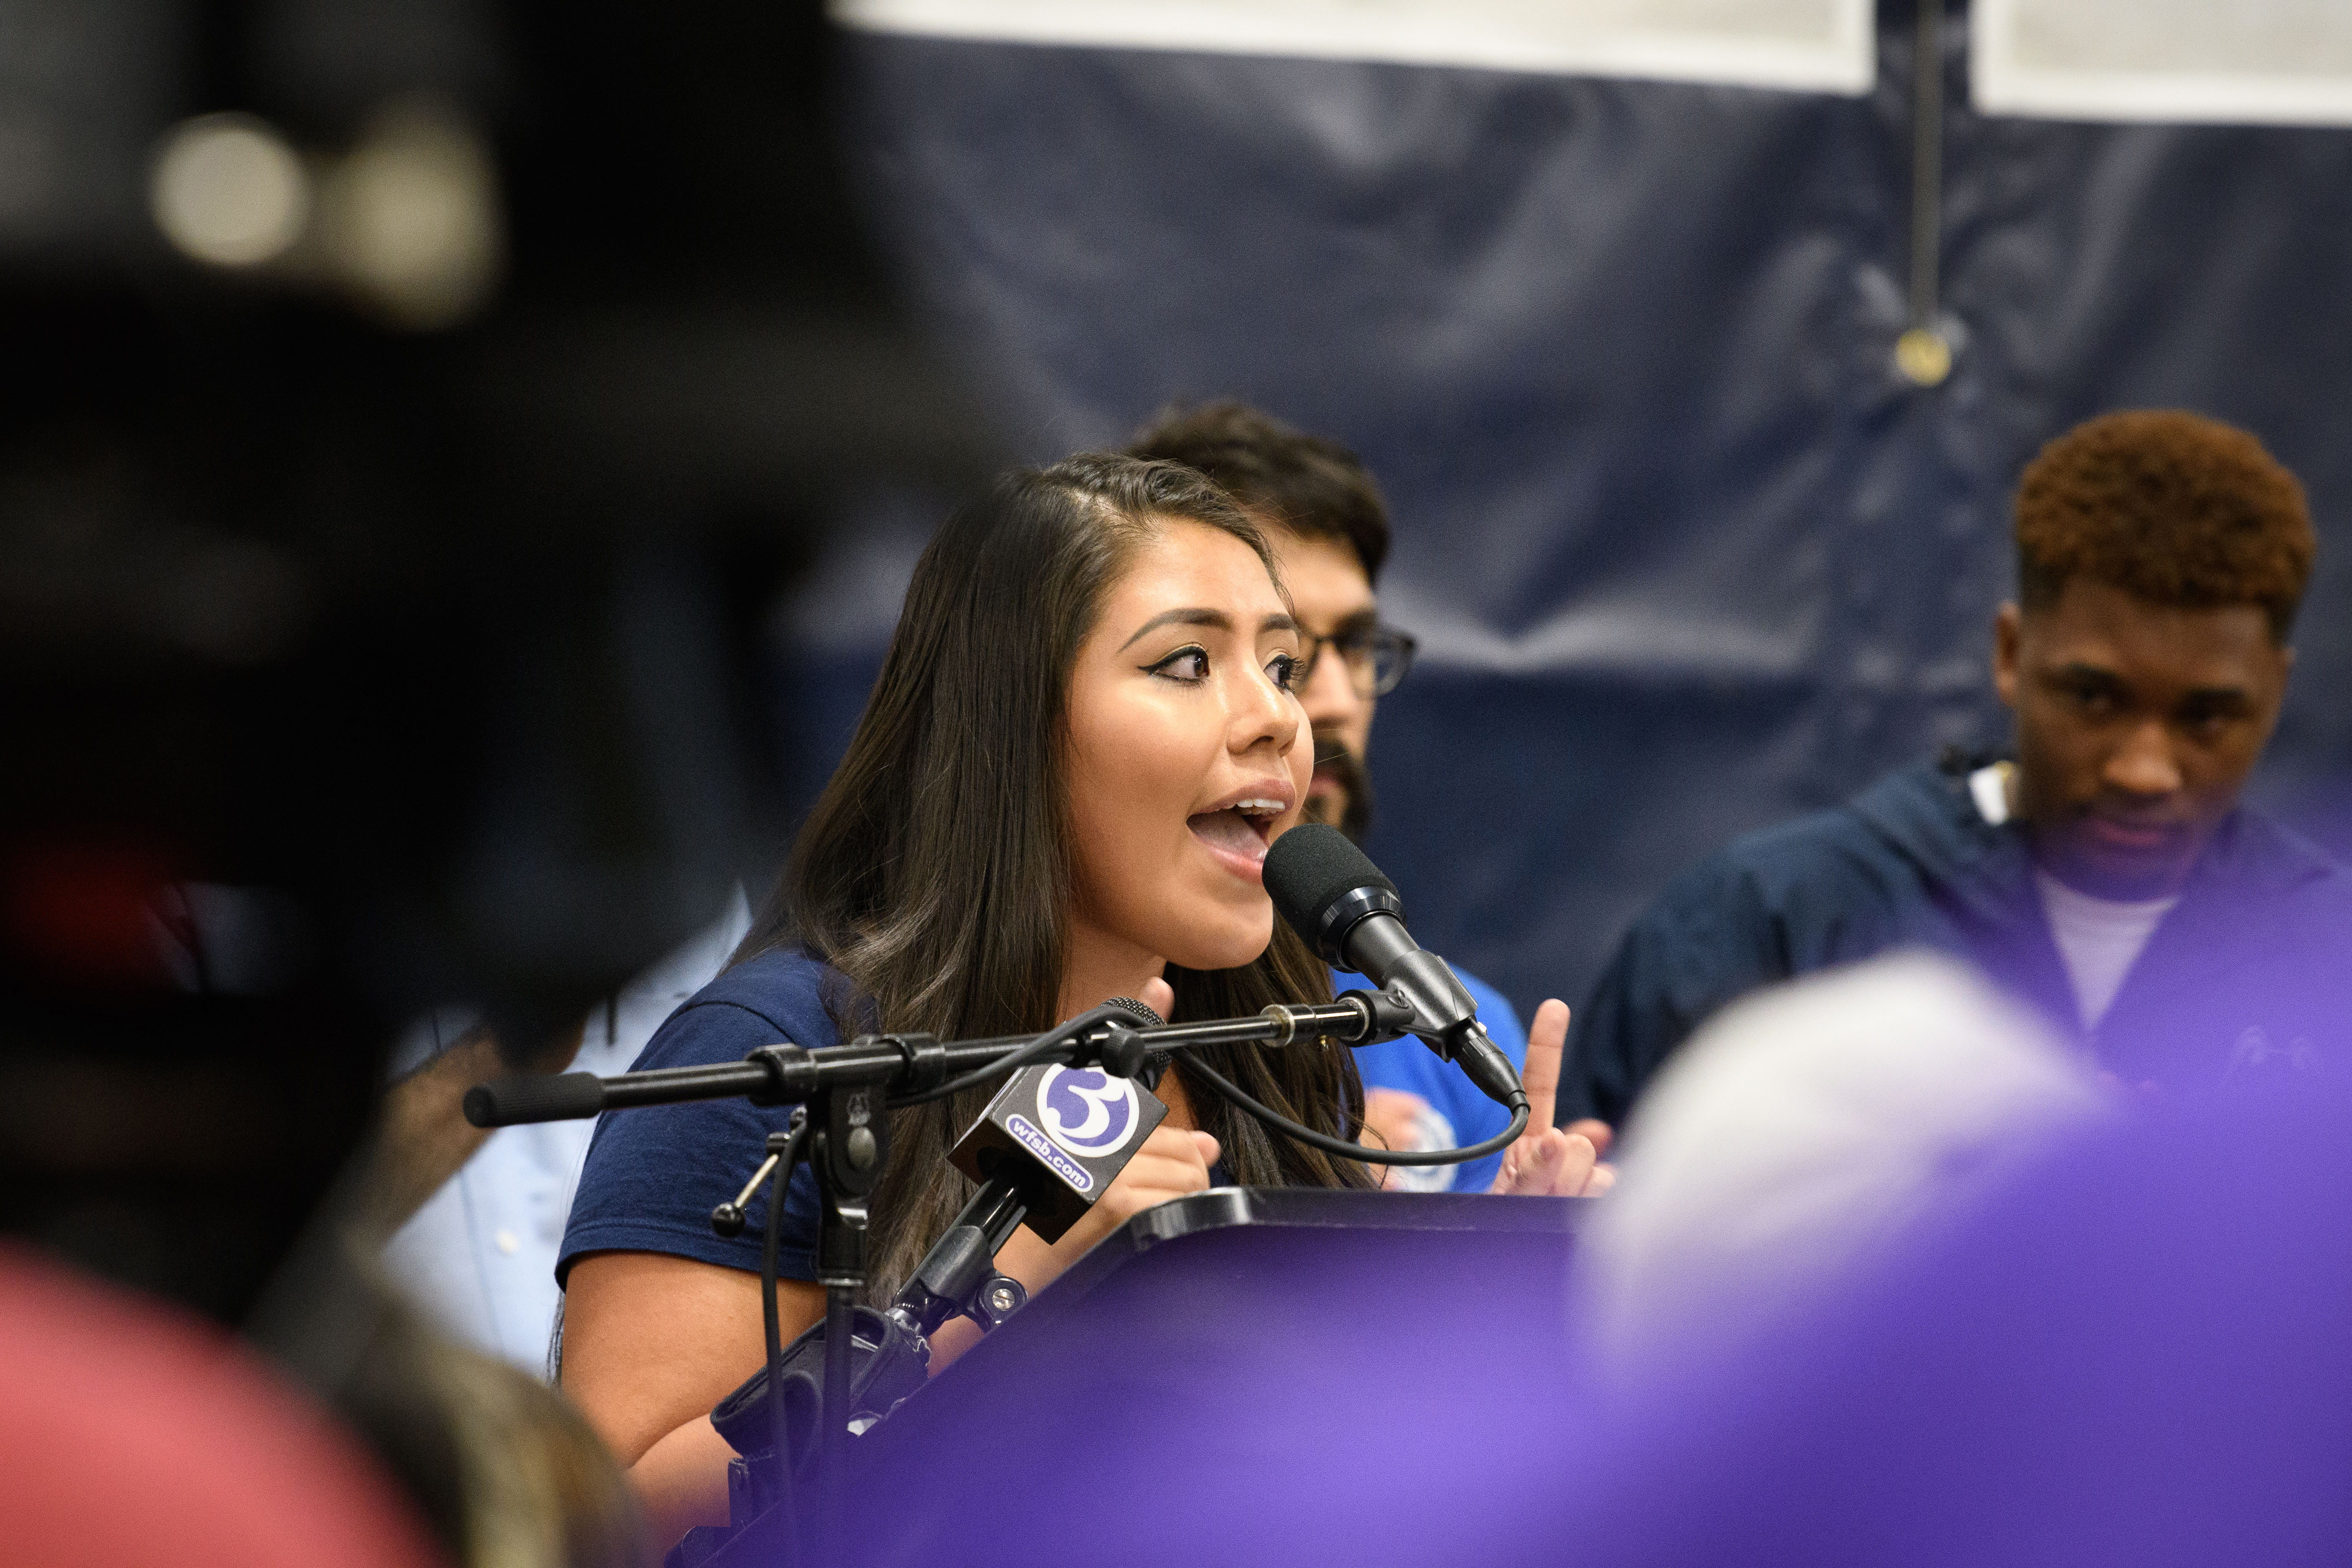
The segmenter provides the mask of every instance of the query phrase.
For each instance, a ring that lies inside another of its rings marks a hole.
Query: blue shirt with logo
[[[1444,1134],[1433,1146],[1461,1148],[1500,1133],[1509,1122],[1507,1110],[1483,1095],[1457,1068],[1442,1060],[1419,1039],[1409,1036],[1357,1049],[1355,1060],[1367,1089],[1391,1089],[1418,1096],[1442,1121]],[[1492,1039],[1518,1069],[1525,1070],[1527,1032],[1509,1002],[1489,985],[1457,967],[1454,971],[1476,1005],[1478,1016]],[[1485,1192],[1494,1180],[1503,1158],[1500,1152],[1454,1166],[1400,1167],[1391,1186],[1407,1191]],[[1333,991],[1370,988],[1370,983],[1359,974],[1334,971]]]

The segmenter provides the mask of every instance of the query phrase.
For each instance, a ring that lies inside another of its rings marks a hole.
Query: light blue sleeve
[[[1507,1126],[1508,1112],[1479,1092],[1457,1068],[1443,1061],[1417,1038],[1407,1037],[1359,1049],[1355,1056],[1365,1087],[1393,1089],[1420,1096],[1453,1131],[1447,1146],[1459,1147],[1488,1139]],[[1458,968],[1454,972],[1473,998],[1490,1037],[1517,1067],[1524,1067],[1527,1047],[1526,1032],[1510,1003],[1491,986]],[[1458,1166],[1409,1167],[1404,1190],[1483,1192],[1491,1184],[1502,1162],[1500,1152]],[[1334,991],[1370,986],[1361,976],[1335,971]]]
[[[541,1378],[547,1374],[550,1340],[560,1296],[553,1277],[572,1184],[589,1142],[592,1123],[582,1120],[499,1129],[385,1244],[383,1264],[409,1298],[458,1340]]]

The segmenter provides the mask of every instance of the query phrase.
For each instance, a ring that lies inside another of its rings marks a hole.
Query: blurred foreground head
[[[119,41],[130,26],[106,7],[49,7],[58,60],[141,59],[145,74],[59,87],[58,147],[93,151],[151,136],[158,156],[91,162],[85,202],[49,213],[38,253],[12,228],[0,243],[0,710],[9,715],[0,842],[0,1227],[226,1321],[241,1321],[362,1138],[382,1053],[403,1023],[445,1002],[483,1008],[502,1047],[527,1058],[621,979],[699,926],[783,836],[769,813],[759,685],[764,617],[838,489],[894,482],[956,486],[992,467],[979,426],[885,288],[832,156],[827,32],[819,5],[723,3],[673,16],[597,3],[538,20],[444,9],[416,28],[371,5],[201,6],[205,24]],[[363,310],[296,265],[338,234],[289,230],[282,263],[187,243],[189,213],[147,192],[194,142],[281,146],[280,175],[327,180],[304,211],[324,225],[389,155],[378,133],[425,95],[470,139],[499,263],[461,315]]]
[[[1726,1009],[1677,1054],[1640,1103],[1617,1145],[1621,1184],[1580,1235],[1577,1268],[1580,1330],[1600,1359],[1620,1375],[1647,1361],[1743,1340],[1826,1296],[1886,1250],[1981,1200],[2044,1152],[2055,1137],[2108,1114],[2094,1075],[2031,1013],[1960,963],[1922,952],[1895,954],[1758,994]]]
[[[2297,1098],[2236,1100],[2179,1114],[2161,1106],[2062,1134],[1979,1201],[1922,1222],[1803,1305],[1729,1348],[1652,1362],[1643,1377],[1588,1413],[1607,1438],[1582,1441],[1558,1463],[1578,1476],[1573,1500],[1545,1514],[1543,1542],[1624,1564],[2027,1563],[2120,1563],[2180,1568],[2219,1562],[2278,1568],[2343,1562],[2352,1550],[2343,1478],[2352,1462],[2352,1193],[2345,1086],[2320,1082]]]

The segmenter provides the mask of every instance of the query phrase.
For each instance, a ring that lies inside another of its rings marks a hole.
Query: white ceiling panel
[[[1860,95],[1871,90],[1875,63],[1871,0],[835,0],[833,14],[844,25],[866,30],[1041,43],[1414,62],[1562,74],[1639,77]]]
[[[1974,101],[1985,112],[2064,119],[2239,123],[2352,124],[2352,0],[1973,0],[1971,46]]]

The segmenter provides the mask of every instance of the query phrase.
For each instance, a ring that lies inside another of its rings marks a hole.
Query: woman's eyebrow
[[[1220,611],[1208,608],[1187,608],[1167,611],[1148,621],[1119,647],[1120,652],[1156,629],[1168,625],[1180,625],[1208,627],[1222,630],[1232,630],[1233,624],[1229,616]]]
[[[1303,635],[1303,628],[1296,617],[1287,614],[1276,614],[1265,617],[1260,624],[1259,636],[1276,632],[1287,632]]]

